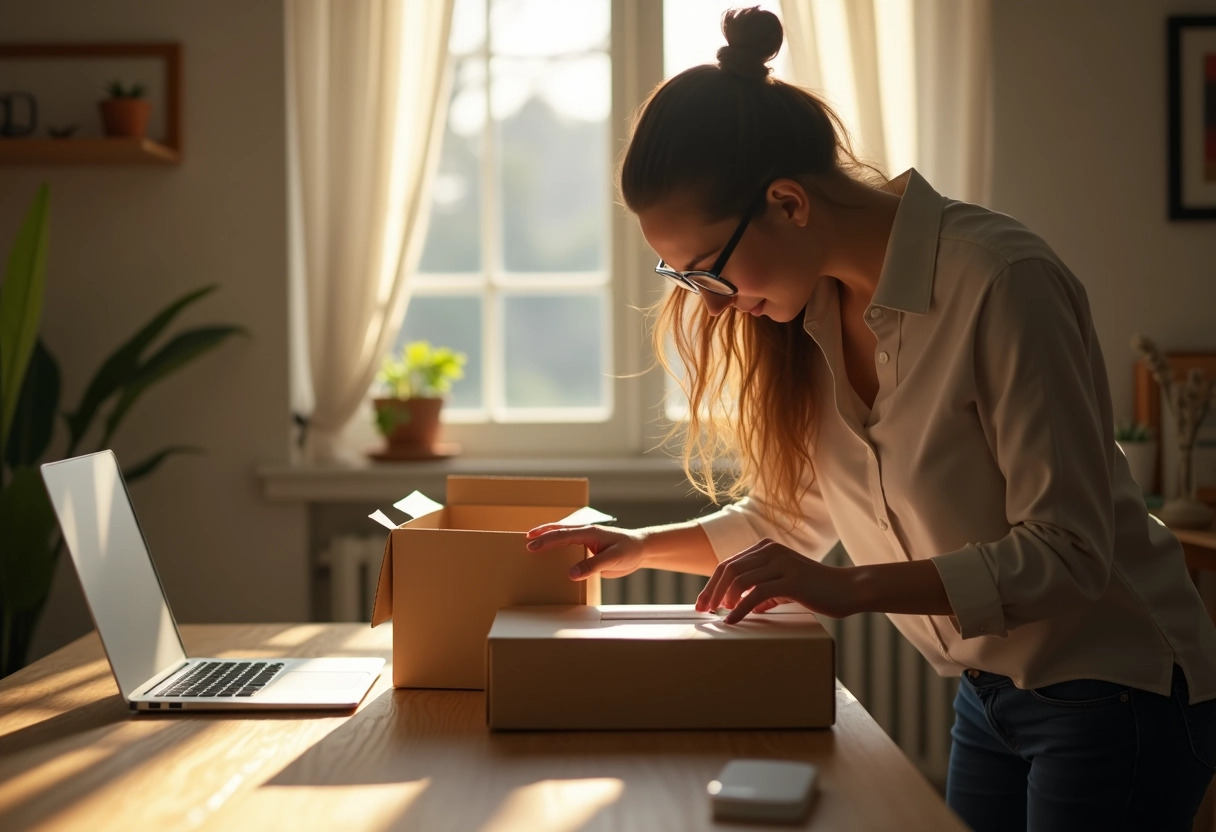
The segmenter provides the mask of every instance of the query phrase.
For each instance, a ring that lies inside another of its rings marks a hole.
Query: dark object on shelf
[[[77,129],[77,124],[70,124],[62,127],[54,127],[48,126],[48,133],[52,138],[59,139],[69,138]]]
[[[18,91],[0,94],[0,136],[14,138],[32,135],[37,126],[37,103],[35,98],[31,93]],[[26,118],[22,121],[17,121],[17,103],[24,101],[24,106]]]

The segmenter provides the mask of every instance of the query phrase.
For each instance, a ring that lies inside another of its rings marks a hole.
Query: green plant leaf
[[[216,289],[218,285],[209,285],[193,291],[176,300],[158,314],[138,332],[108,357],[89,384],[78,407],[67,416],[69,443],[66,456],[72,456],[88,429],[98,410],[108,398],[126,385],[138,368],[141,354],[183,309]]]
[[[246,334],[244,327],[225,325],[194,328],[178,334],[140,366],[123,387],[120,396],[106,419],[102,447],[108,447],[109,441],[129,409],[148,388],[177,369],[217,346],[233,334]]]
[[[389,405],[375,405],[375,420],[378,431],[386,438],[390,436],[398,426],[408,425],[412,419],[412,413],[409,409]]]
[[[9,256],[4,280],[0,287],[0,449],[7,448],[9,434],[28,363],[34,348],[40,323],[44,292],[46,257],[49,228],[49,187],[44,184],[39,189],[18,233]]]
[[[440,397],[451,389],[452,382],[463,378],[463,368],[467,361],[467,356],[448,347],[434,347],[426,340],[408,342],[402,347],[398,356],[390,355],[384,359],[378,378],[395,398]]]
[[[60,396],[61,382],[58,364],[39,337],[36,343],[28,365],[5,452],[5,461],[10,468],[35,464],[44,454],[52,436]]]
[[[202,454],[202,449],[195,446],[172,446],[156,453],[145,459],[123,472],[123,478],[129,484],[138,480],[151,473],[171,455],[182,454]]]
[[[55,567],[55,548],[52,542],[56,521],[40,475],[33,466],[22,466],[14,469],[12,479],[0,494],[0,594],[7,612],[14,614],[34,608],[44,600],[49,590]]]

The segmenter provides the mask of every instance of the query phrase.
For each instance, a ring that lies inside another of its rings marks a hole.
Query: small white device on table
[[[776,760],[742,759],[730,761],[707,787],[715,820],[762,821],[781,823],[795,823],[801,821],[808,813],[815,794],[817,779],[817,768],[812,764],[794,761]]]

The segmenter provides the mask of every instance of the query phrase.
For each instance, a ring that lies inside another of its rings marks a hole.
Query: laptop
[[[122,696],[133,711],[310,709],[355,709],[380,674],[385,660],[377,657],[219,659],[188,658],[136,516],[115,455],[109,450],[42,465],[40,470],[68,549],[77,570],[87,603]]]

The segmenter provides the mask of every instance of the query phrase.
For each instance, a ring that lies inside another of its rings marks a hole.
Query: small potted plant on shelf
[[[151,107],[150,103],[145,97],[145,87],[138,83],[125,86],[120,81],[113,81],[106,87],[110,97],[99,102],[105,136],[111,137],[143,138],[146,133]]]
[[[373,458],[387,460],[433,459],[452,455],[457,451],[453,445],[437,443],[441,409],[453,382],[463,378],[467,356],[463,353],[422,340],[407,343],[398,354],[386,357],[377,378],[386,394],[373,400],[377,428],[387,443],[385,450],[372,454]]]
[[[1148,495],[1152,490],[1156,459],[1156,444],[1148,427],[1137,422],[1118,422],[1115,431],[1115,441],[1127,459],[1133,478],[1140,487],[1143,494]]]

